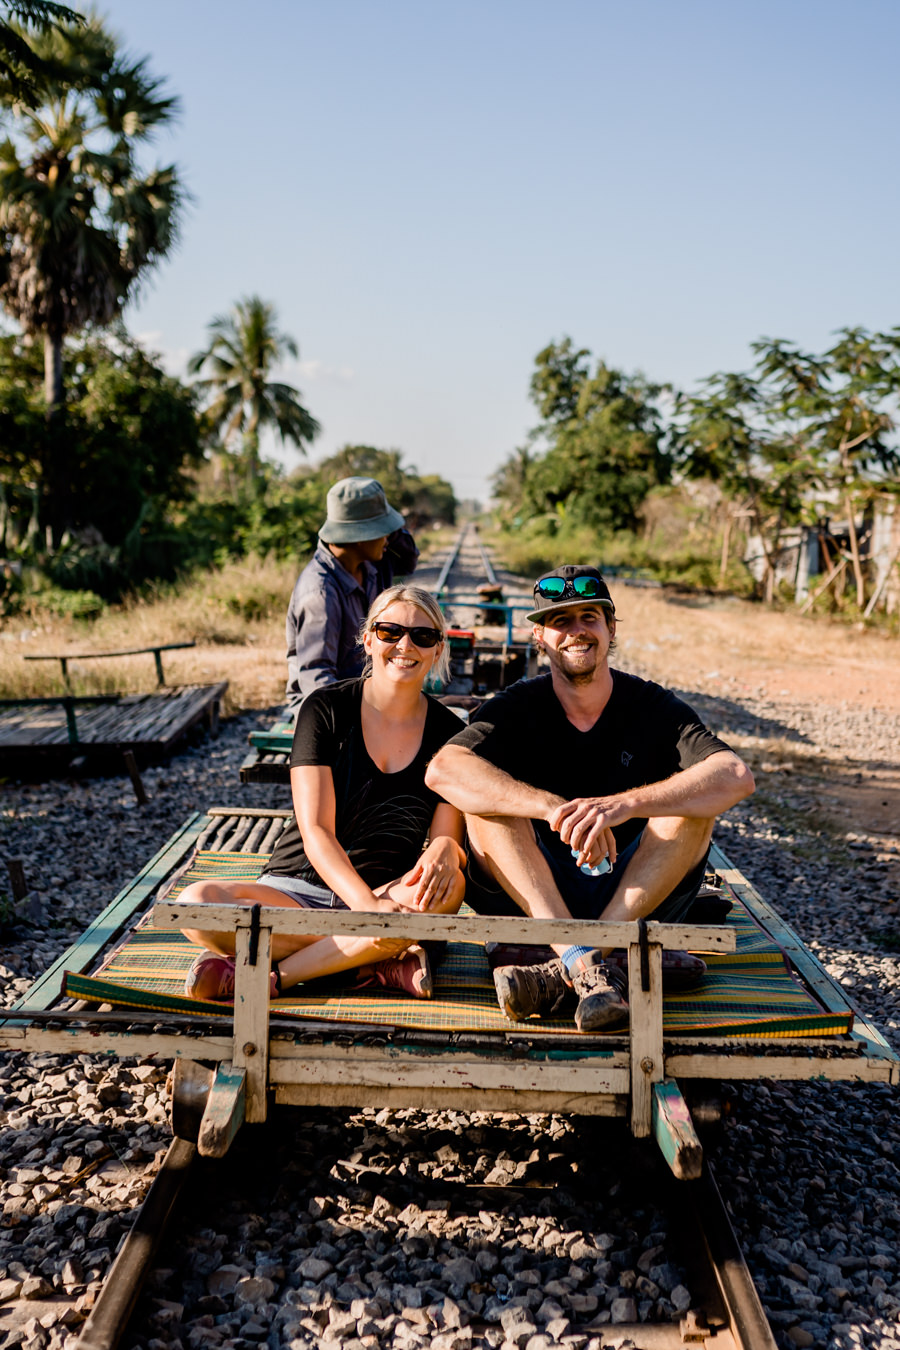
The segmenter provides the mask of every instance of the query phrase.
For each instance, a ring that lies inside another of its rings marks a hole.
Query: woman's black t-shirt
[[[362,879],[371,889],[397,878],[413,866],[427,836],[433,813],[441,799],[424,784],[425,767],[438,749],[460,729],[460,720],[452,711],[429,696],[421,747],[409,765],[395,773],[382,773],[366,751],[361,722],[362,679],[339,682],[311,692],[300,706],[290,760],[291,766],[313,765],[330,767],[333,776],[336,802],[335,835]],[[298,878],[318,886],[327,886],[309,862],[296,820],[289,821],[264,871],[275,876]]]

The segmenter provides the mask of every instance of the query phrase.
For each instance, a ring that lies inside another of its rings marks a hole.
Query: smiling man
[[[477,719],[438,751],[425,776],[429,787],[465,813],[470,845],[470,875],[466,898],[480,913],[524,913],[534,917],[630,920],[649,915],[672,923],[683,919],[701,887],[715,818],[754,790],[752,773],[732,750],[709,731],[689,706],[663,687],[609,667],[616,631],[615,605],[600,571],[592,566],[562,565],[535,583],[534,637],[549,662],[550,672],[518,683],[481,706]],[[553,958],[540,964],[499,966],[493,973],[500,1007],[514,1021],[576,1003],[575,1022],[579,1031],[599,1031],[628,1021],[625,972],[596,948],[558,947]],[[703,962],[676,952],[674,965],[690,976],[692,966],[702,976]]]

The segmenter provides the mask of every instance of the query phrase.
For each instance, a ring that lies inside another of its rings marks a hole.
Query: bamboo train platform
[[[900,1082],[900,1064],[892,1050],[777,913],[714,845],[711,860],[719,886],[733,904],[725,923],[665,925],[650,920],[627,924],[478,916],[396,915],[186,904],[178,899],[186,883],[201,877],[256,877],[284,826],[287,810],[213,808],[191,817],[14,1008],[0,1013],[0,1047],[46,1053],[88,1052],[174,1061],[173,1130],[209,1156],[223,1156],[242,1122],[262,1121],[273,1104],[551,1111],[623,1117],[636,1137],[654,1136],[677,1177],[697,1177],[703,1152],[687,1103],[712,1081],[754,1079]],[[630,1026],[605,1034],[578,1035],[569,1017],[509,1023],[498,1010],[484,948],[485,941],[610,945],[628,949]],[[342,984],[339,977],[295,987],[274,1002],[268,998],[269,951],[273,932],[392,934],[447,943],[434,962],[435,994],[428,1001]],[[235,1004],[193,1002],[183,996],[184,976],[196,952],[179,929],[195,926],[236,928],[237,974]],[[701,986],[686,993],[662,995],[662,949],[683,948],[701,952],[709,968]]]
[[[229,682],[162,687],[151,693],[80,697],[68,695],[16,700],[0,699],[0,772],[14,771],[25,765],[56,769],[85,759],[95,760],[131,752],[137,759],[148,760],[168,757],[191,728],[205,720],[212,734],[218,731],[221,706]]]

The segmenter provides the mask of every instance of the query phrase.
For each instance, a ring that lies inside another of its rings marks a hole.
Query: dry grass
[[[900,638],[848,628],[824,619],[768,611],[749,602],[734,599],[678,596],[660,590],[613,583],[612,589],[622,621],[618,637],[622,657],[650,676],[675,687],[740,697],[742,692],[796,700],[900,710]],[[62,688],[58,663],[22,661],[24,654],[102,651],[195,639],[197,647],[163,657],[168,682],[183,683],[229,679],[229,707],[261,707],[282,701],[285,680],[284,617],[298,565],[256,561],[214,571],[182,588],[161,590],[155,598],[114,608],[92,622],[42,617],[39,624],[22,620],[8,622],[0,636],[0,689],[7,698],[60,693]],[[70,667],[75,693],[149,690],[155,686],[155,669],[150,655],[75,663]]]
[[[163,654],[166,683],[177,684],[230,680],[226,710],[269,705],[283,700],[285,678],[284,617],[298,565],[255,561],[212,571],[184,587],[160,590],[157,596],[112,608],[95,620],[83,621],[44,616],[38,621],[8,620],[0,637],[0,688],[6,698],[57,694],[63,691],[59,662],[24,661],[24,655],[97,652],[195,640],[195,648]],[[72,662],[69,669],[72,688],[76,694],[150,691],[156,684],[154,658],[146,655]]]

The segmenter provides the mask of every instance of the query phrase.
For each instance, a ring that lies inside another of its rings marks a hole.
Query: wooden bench
[[[24,660],[31,661],[58,660],[61,665],[61,671],[64,684],[69,690],[68,662],[74,660],[111,658],[142,654],[153,654],[156,667],[158,687],[165,687],[165,682],[161,653],[166,651],[192,648],[197,644],[193,641],[154,645],[141,648],[99,652],[25,655]]]

